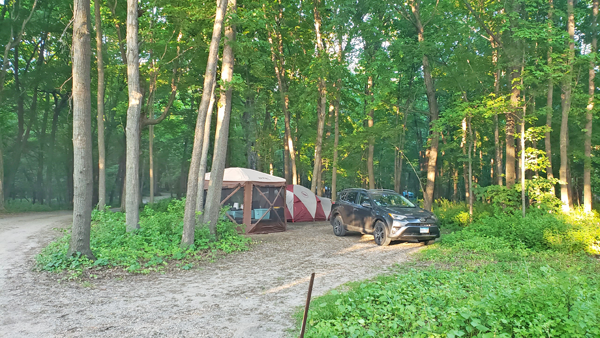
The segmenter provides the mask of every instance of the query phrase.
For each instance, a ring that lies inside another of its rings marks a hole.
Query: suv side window
[[[371,205],[372,205],[371,200],[365,193],[361,193],[359,197],[359,199],[358,204],[361,205],[365,202],[367,202]]]
[[[338,198],[336,198],[340,201],[344,201],[345,203],[346,199],[346,193],[347,192],[343,191],[338,194]]]
[[[356,201],[358,193],[357,191],[350,191],[346,193],[344,200],[345,201],[352,204],[356,204]]]

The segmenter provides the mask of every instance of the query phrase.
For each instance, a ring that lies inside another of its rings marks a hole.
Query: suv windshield
[[[371,193],[372,201],[378,206],[386,207],[393,206],[404,207],[408,207],[412,208],[416,206],[407,199],[399,194],[392,192],[375,192]]]

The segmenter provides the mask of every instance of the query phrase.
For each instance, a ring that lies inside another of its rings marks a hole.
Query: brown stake
[[[313,285],[315,275],[314,271],[311,275],[307,297],[304,313],[302,325],[300,334],[300,338],[303,338],[304,336],[307,318],[310,303]]]

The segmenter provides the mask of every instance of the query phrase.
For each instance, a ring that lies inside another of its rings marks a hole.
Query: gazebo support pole
[[[251,230],[251,226],[252,211],[253,213],[252,206],[252,202],[253,184],[250,182],[246,182],[244,186],[244,205],[243,218],[243,222],[245,226],[245,233],[247,233]]]

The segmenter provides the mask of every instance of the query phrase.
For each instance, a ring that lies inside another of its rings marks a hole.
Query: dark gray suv
[[[403,196],[391,190],[346,189],[340,193],[338,199],[332,208],[330,221],[333,227],[334,234],[338,236],[344,236],[347,231],[358,231],[364,234],[372,234],[377,244],[383,246],[388,245],[392,240],[415,241],[431,244],[440,236],[440,232],[435,215],[416,206]]]

